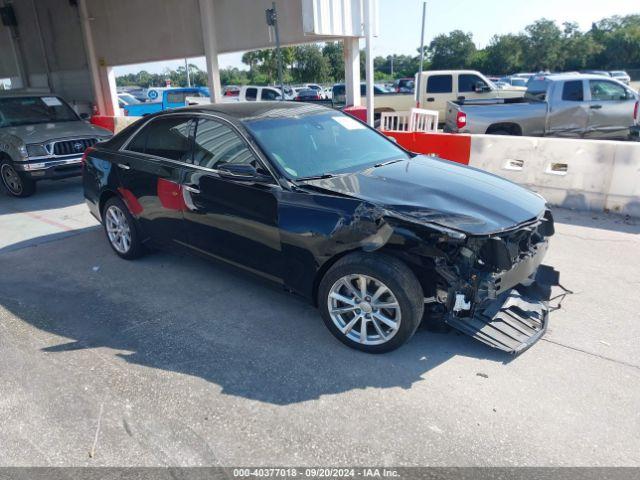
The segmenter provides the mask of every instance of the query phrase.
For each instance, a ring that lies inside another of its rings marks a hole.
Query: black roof
[[[171,112],[182,111],[187,112],[218,113],[238,121],[245,121],[263,118],[292,117],[329,111],[332,109],[322,106],[308,103],[284,101],[267,101],[265,102],[242,102],[222,103],[191,106],[176,110],[171,110]]]

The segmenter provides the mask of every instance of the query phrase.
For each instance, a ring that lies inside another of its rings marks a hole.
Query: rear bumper
[[[15,163],[15,168],[20,171],[24,175],[34,180],[49,179],[59,179],[80,176],[82,172],[81,164],[82,160],[82,155],[62,159],[50,160],[38,159]]]

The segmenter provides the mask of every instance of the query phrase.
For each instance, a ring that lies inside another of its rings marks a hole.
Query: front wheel
[[[0,177],[2,180],[3,185],[9,195],[17,197],[27,197],[32,195],[35,193],[36,187],[35,181],[19,173],[15,168],[13,164],[10,160],[0,160]]]
[[[416,277],[404,263],[393,257],[383,254],[353,253],[341,259],[329,269],[320,283],[318,302],[324,323],[334,336],[349,347],[370,353],[384,353],[397,349],[413,336],[422,318],[424,307],[424,297],[422,289]]]

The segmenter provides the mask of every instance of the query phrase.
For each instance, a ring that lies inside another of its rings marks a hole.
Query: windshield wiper
[[[314,176],[300,177],[295,180],[299,181],[302,181],[315,180],[332,178],[336,176],[336,175],[328,173],[324,173],[319,175]]]
[[[397,163],[402,161],[405,159],[400,158],[399,159],[395,159],[379,163],[374,165],[373,168],[377,168],[395,163]]]

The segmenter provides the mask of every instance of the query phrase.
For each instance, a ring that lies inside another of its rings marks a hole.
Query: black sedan
[[[305,296],[318,307],[329,330],[346,345],[374,354],[398,348],[413,335],[424,316],[438,319],[492,346],[510,352],[521,352],[544,333],[548,319],[547,297],[558,274],[541,264],[554,223],[542,197],[499,177],[432,157],[414,155],[371,128],[342,113],[312,104],[262,102],[198,106],[149,116],[86,152],[83,173],[85,196],[92,214],[102,222],[108,241],[117,255],[128,260],[141,256],[148,245],[186,250],[231,264],[280,283],[287,290]]]

